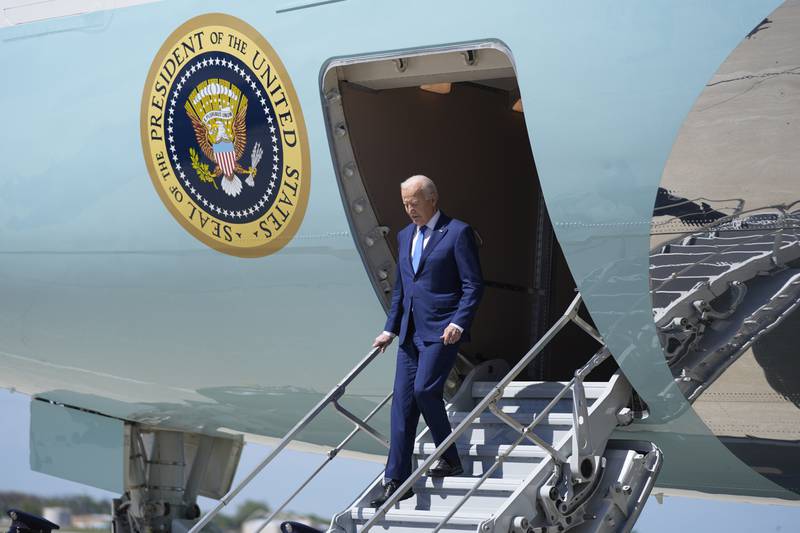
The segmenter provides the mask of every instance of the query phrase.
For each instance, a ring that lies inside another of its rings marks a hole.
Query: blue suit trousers
[[[390,449],[385,474],[385,478],[402,481],[409,477],[412,471],[413,448],[420,414],[422,414],[437,447],[450,434],[451,428],[445,409],[443,391],[446,380],[456,360],[458,344],[444,345],[442,341],[434,342],[423,341],[415,329],[408,334],[398,350],[391,413],[391,436]],[[452,444],[442,456],[452,465],[460,464],[456,446]],[[409,325],[413,327],[413,315]]]

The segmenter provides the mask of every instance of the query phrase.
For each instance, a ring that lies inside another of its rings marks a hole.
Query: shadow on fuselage
[[[796,407],[800,408],[800,364],[798,364],[797,332],[800,327],[800,313],[794,311],[770,332],[754,343],[752,349],[755,359],[762,369],[769,384],[774,391],[782,395],[787,401],[791,401]]]
[[[800,471],[797,467],[797,459],[800,448],[800,441],[791,441],[750,437],[730,437],[720,436],[720,441],[738,458],[747,464],[754,470],[776,484],[795,493],[800,495]]]
[[[294,386],[269,387],[257,386],[202,387],[196,391],[198,395],[211,401],[157,402],[128,402],[62,389],[41,393],[36,397],[69,406],[93,406],[98,413],[151,427],[217,436],[239,432],[279,439],[293,427],[301,417],[312,409],[325,395],[316,391]],[[297,440],[314,445],[329,446],[343,440],[354,426],[345,420],[330,405],[300,434]],[[341,399],[341,404],[363,419],[376,405],[380,398],[347,395]],[[375,454],[385,454],[385,448],[363,434],[354,437],[346,449]],[[389,408],[386,406],[369,421],[379,431],[388,434]]]

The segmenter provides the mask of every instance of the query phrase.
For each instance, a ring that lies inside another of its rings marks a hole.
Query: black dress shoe
[[[290,521],[284,521],[280,526],[280,531],[283,533],[323,533],[317,529],[298,522]]]
[[[374,508],[379,508],[394,494],[401,483],[394,480],[390,480],[383,486],[383,494],[370,502],[370,506]],[[413,489],[409,488],[405,494],[399,498],[398,502],[410,498],[414,495]]]
[[[463,468],[460,462],[454,466],[449,463],[446,459],[440,458],[428,471],[427,476],[437,478],[441,477],[456,476],[463,473]]]

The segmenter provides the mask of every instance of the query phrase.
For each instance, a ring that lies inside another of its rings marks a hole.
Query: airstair
[[[630,409],[631,387],[619,371],[607,382],[585,381],[589,374],[610,355],[596,330],[577,315],[582,300],[578,294],[562,317],[511,370],[502,360],[484,362],[471,370],[446,408],[454,431],[437,448],[426,428],[416,437],[414,452],[416,470],[379,509],[369,508],[369,501],[382,492],[382,475],[377,477],[353,503],[333,518],[328,533],[359,533],[372,530],[396,533],[454,531],[533,533],[578,532],[628,532],[635,524],[663,463],[660,450],[648,442],[609,440],[615,428],[632,422],[636,414]],[[357,432],[363,432],[387,446],[386,438],[369,425],[369,419],[391,399],[387,395],[363,421],[339,404],[348,384],[380,353],[375,348],[313,410],[290,431],[267,458],[190,530],[197,533],[320,412],[330,405],[355,426],[349,436],[331,451],[319,467],[264,521],[263,528],[323,469]],[[570,321],[597,340],[601,349],[567,382],[525,382],[516,379]],[[465,472],[457,477],[431,478],[425,473],[453,442],[457,446]],[[396,501],[412,486],[415,496],[403,501]],[[291,525],[285,523],[283,531],[292,531]]]
[[[648,445],[634,444],[613,449],[606,446],[610,434],[617,425],[628,423],[633,415],[625,408],[631,391],[619,373],[608,382],[583,382],[585,396],[576,403],[572,388],[565,383],[513,381],[502,390],[497,382],[476,380],[465,385],[475,405],[490,398],[490,408],[472,420],[456,442],[466,472],[460,477],[434,478],[423,475],[412,484],[416,496],[380,510],[370,508],[367,503],[381,492],[381,478],[376,479],[348,510],[334,518],[332,532],[361,532],[371,528],[401,533],[431,531],[521,532],[578,531],[623,531],[633,524],[651,487],[660,462],[658,452]],[[425,430],[417,439],[415,449],[416,466],[429,465],[436,448]],[[451,403],[449,414],[454,427],[470,419],[470,413]],[[576,433],[575,412],[583,401],[588,414]],[[577,433],[588,441],[585,450],[573,450]],[[581,460],[569,461],[577,453]]]
[[[654,318],[668,360],[677,376],[678,385],[690,401],[694,400],[749,346],[761,335],[791,313],[800,301],[800,212],[779,205],[764,212],[742,214],[663,244],[650,255],[650,279]]]

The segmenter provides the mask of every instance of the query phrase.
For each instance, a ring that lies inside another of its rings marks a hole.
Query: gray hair
[[[414,175],[405,180],[401,184],[401,190],[410,188],[419,185],[426,200],[438,197],[438,190],[433,180],[423,175]]]

